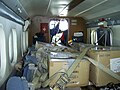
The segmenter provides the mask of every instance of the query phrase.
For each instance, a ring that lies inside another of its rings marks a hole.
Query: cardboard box
[[[88,52],[88,56],[91,58],[92,58],[96,61],[101,63],[106,67],[112,69],[110,70],[114,69],[118,70],[115,72],[116,71],[112,71],[116,73],[116,74],[120,75],[120,62],[117,61],[120,60],[120,50],[115,49],[105,50],[106,49],[102,50],[98,49],[100,50],[91,50]],[[120,81],[117,80],[103,71],[98,68],[92,64],[91,63],[90,70],[90,81],[97,86],[104,86],[111,82],[116,83],[114,84],[120,83]],[[114,65],[115,62],[119,63],[118,64],[118,66]],[[111,67],[113,68],[110,68]]]
[[[87,86],[89,83],[89,70],[90,62],[86,60],[82,60],[78,65],[74,71],[73,72],[71,76],[70,77],[70,81],[67,85],[66,87],[72,87],[83,86]],[[61,69],[66,69],[67,70],[71,64],[72,64],[75,59],[51,59],[49,62],[49,77],[50,77]]]

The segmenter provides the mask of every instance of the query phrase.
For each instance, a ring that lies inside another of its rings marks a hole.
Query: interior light
[[[67,16],[68,12],[68,9],[66,9],[62,11],[59,16]]]
[[[61,19],[59,23],[59,28],[61,31],[65,31],[68,30],[68,21],[65,19]]]
[[[18,12],[21,13],[22,13],[22,10],[19,8],[17,8]]]
[[[60,21],[56,21],[52,20],[51,22],[50,20],[49,27],[51,29],[52,29],[56,27],[59,22]]]

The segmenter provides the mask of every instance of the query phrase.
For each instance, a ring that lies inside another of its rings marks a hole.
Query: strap
[[[120,76],[115,73],[108,68],[107,68],[102,64],[99,62],[95,61],[95,60],[90,58],[86,56],[84,57],[87,59],[94,65],[103,71],[110,75],[116,79],[120,81]]]
[[[46,80],[48,75],[48,72],[45,72],[44,74],[43,72],[40,78],[41,83],[42,82]]]
[[[88,47],[84,49],[82,53],[78,56],[71,66],[69,68],[66,73],[68,76],[69,78],[70,76],[77,66],[82,59],[85,55],[86,53],[91,47]]]
[[[67,73],[61,74],[59,75],[61,76],[57,76],[58,78],[54,85],[56,86],[52,88],[54,89],[52,90],[59,90],[60,88],[64,88],[67,83],[69,82],[69,78],[72,73],[82,59],[85,55],[86,53],[91,47],[88,47],[84,49],[82,53],[78,56],[71,66],[70,66],[66,72]],[[53,80],[51,79],[55,76],[53,76],[49,78],[49,80],[45,81],[43,84],[44,87],[45,85],[50,83],[50,80]]]
[[[39,81],[39,77],[35,77],[32,81],[33,86],[36,90],[37,89],[41,87],[41,82]]]
[[[56,73],[49,78],[49,79],[42,83],[42,87],[47,87],[50,83],[50,82],[54,80],[55,77],[55,79],[54,83],[51,84],[54,84],[55,84],[62,74],[66,72],[64,71],[66,70],[62,69]],[[54,85],[50,85],[52,86]]]

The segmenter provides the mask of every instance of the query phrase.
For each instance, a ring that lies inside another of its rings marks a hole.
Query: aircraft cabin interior
[[[120,90],[120,0],[0,0],[0,90]]]

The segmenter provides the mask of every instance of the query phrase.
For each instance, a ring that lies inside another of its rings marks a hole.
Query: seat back
[[[28,86],[28,82],[24,79],[22,79],[19,77],[13,76],[12,78],[11,76],[7,83],[6,90],[29,90]]]

